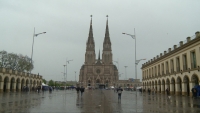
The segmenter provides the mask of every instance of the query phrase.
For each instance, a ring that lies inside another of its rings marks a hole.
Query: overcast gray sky
[[[136,31],[137,55],[137,59],[145,58],[148,60],[139,62],[137,70],[138,74],[137,73],[138,78],[142,78],[141,68],[142,64],[163,52],[174,45],[186,39],[187,36],[193,36],[195,32],[200,30],[200,13],[199,0],[121,0],[40,0],[0,0],[0,51],[4,50],[10,53],[16,53],[31,56],[31,52],[34,26],[36,33],[47,32],[46,34],[35,37],[35,42],[34,47],[33,58],[35,69],[31,72],[36,74],[39,73],[47,80],[53,79],[54,80],[63,80],[63,73],[64,69],[63,65],[66,63],[66,59],[70,60],[74,60],[68,64],[67,80],[75,80],[75,70],[76,72],[76,79],[78,80],[79,71],[85,59],[86,43],[88,37],[90,20],[90,15],[93,15],[93,30],[96,52],[96,57],[100,48],[100,50],[102,55],[103,41],[105,35],[106,21],[106,15],[109,15],[109,28],[111,41],[112,45],[113,59],[119,62],[119,70],[121,74],[126,72],[124,66],[128,66],[127,71],[127,78],[135,78],[135,70],[134,66],[135,52],[135,40],[128,36],[121,34],[124,32],[134,34],[134,27]],[[125,79],[125,73],[120,78],[121,79]]]

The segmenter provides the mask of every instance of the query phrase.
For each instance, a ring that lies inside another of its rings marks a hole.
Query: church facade
[[[100,51],[99,49],[98,57],[96,60],[95,47],[95,43],[93,35],[92,20],[92,18],[91,18],[89,31],[89,35],[86,44],[85,61],[80,70],[79,77],[79,82],[80,86],[86,87],[99,88],[104,88],[108,87],[113,86],[115,87],[119,78],[118,75],[118,70],[116,66],[113,63],[112,45],[111,42],[109,34],[108,19],[107,17],[105,35],[103,43],[102,57],[100,57]]]

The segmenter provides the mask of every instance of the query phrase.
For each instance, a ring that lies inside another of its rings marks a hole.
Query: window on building
[[[195,51],[192,51],[191,54],[191,66],[192,70],[194,68],[196,68],[196,56]]]
[[[180,72],[180,58],[178,57],[177,56],[176,60],[177,72]]]
[[[155,69],[155,76],[157,76],[157,70],[156,65],[154,71]]]
[[[162,75],[164,75],[164,62],[162,65]]]
[[[160,65],[158,65],[158,74],[160,77]]]
[[[183,56],[183,69],[184,71],[187,70],[187,57],[185,53]]]
[[[166,74],[169,74],[169,69],[168,60],[166,63]]]
[[[147,71],[147,78],[149,78],[148,68]]]
[[[149,69],[149,74],[151,78],[151,69]]]
[[[171,67],[171,73],[174,73],[174,62],[172,58],[170,65]]]
[[[152,66],[152,76],[154,76],[154,71]]]

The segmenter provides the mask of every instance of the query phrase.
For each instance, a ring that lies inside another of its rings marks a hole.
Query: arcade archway
[[[9,89],[9,84],[10,86],[9,82],[9,78],[7,77],[4,78],[4,79],[3,92],[7,92],[8,90],[6,89]]]
[[[188,76],[184,76],[183,81],[184,85],[183,83],[184,87],[184,90],[183,88],[184,94],[185,95],[189,96],[190,94],[189,80]]]

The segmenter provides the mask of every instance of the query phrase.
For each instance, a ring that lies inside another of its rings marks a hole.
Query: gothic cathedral
[[[115,86],[119,78],[118,75],[118,71],[117,67],[113,64],[113,57],[111,43],[110,37],[109,35],[108,18],[107,18],[105,35],[103,44],[102,59],[100,57],[100,52],[99,50],[98,59],[96,59],[95,48],[95,44],[93,35],[92,22],[92,17],[91,19],[89,33],[88,39],[86,43],[85,61],[80,70],[79,79],[80,86],[86,87],[99,88],[104,88],[108,87]]]

